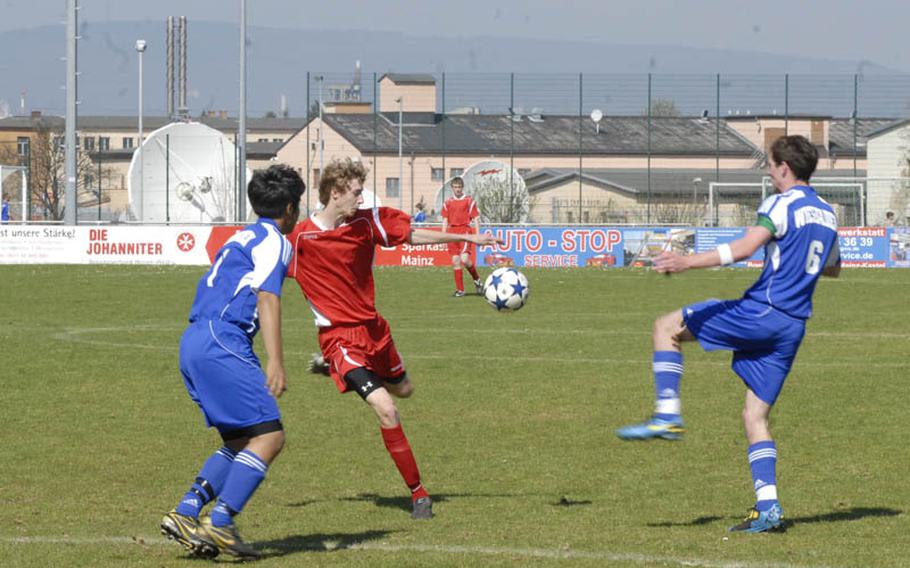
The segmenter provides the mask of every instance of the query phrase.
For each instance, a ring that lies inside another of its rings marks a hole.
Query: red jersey
[[[461,198],[452,197],[446,200],[441,211],[441,216],[447,220],[449,227],[466,227],[470,225],[473,220],[479,216],[479,211],[476,204],[471,196],[463,194]]]
[[[288,237],[294,248],[295,259],[289,271],[299,284],[315,316],[317,327],[357,324],[374,320],[378,317],[374,297],[373,262],[376,245],[389,247],[403,244],[409,240],[411,229],[411,218],[402,211],[385,207],[358,210],[348,221],[336,228],[324,228],[313,216],[299,223]]]

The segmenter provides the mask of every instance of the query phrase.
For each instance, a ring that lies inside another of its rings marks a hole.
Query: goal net
[[[898,222],[905,220],[910,214],[910,178],[844,177],[820,177],[811,179],[811,185],[823,199],[833,206],[840,226],[862,226],[882,224],[887,211],[892,211]],[[756,212],[762,201],[774,192],[769,176],[765,176],[760,183],[728,183],[710,182],[709,187],[709,200],[706,224],[713,226],[747,226],[754,222]]]
[[[0,196],[4,205],[8,203],[9,222],[23,222],[27,220],[28,209],[26,205],[28,201],[28,191],[27,168],[24,166],[0,165]]]

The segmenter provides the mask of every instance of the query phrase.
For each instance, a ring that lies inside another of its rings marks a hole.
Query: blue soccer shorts
[[[682,309],[685,325],[706,351],[721,350],[733,351],[732,369],[758,398],[770,405],[774,405],[792,365],[805,332],[805,320],[792,317],[767,305],[750,300],[741,299],[724,301],[711,300],[687,306]]]
[[[266,377],[253,350],[250,338],[238,327],[221,321],[201,320],[190,325],[183,334],[180,345],[180,368],[189,395],[203,412],[207,426],[216,428],[222,433],[238,430],[262,423],[281,419],[276,399],[271,394],[266,385]]]

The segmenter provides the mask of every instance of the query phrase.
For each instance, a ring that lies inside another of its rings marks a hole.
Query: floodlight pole
[[[141,39],[136,41],[135,48],[138,53],[139,65],[138,104],[138,129],[137,146],[136,150],[137,154],[137,161],[139,168],[140,219],[144,222],[144,177],[143,164],[142,145],[144,132],[143,119],[144,111],[143,90],[143,56],[148,44]]]
[[[322,91],[324,79],[324,75],[319,75],[314,78],[319,84],[318,99],[319,121],[319,178],[320,182],[323,175],[324,163],[324,139],[323,108]]]
[[[75,225],[77,221],[76,184],[76,151],[77,91],[77,20],[78,0],[67,0],[66,5],[67,12],[66,17],[66,107],[65,130],[65,175],[64,224],[69,225]]]
[[[28,213],[29,205],[28,178],[29,172],[27,166],[21,166],[21,189],[22,203],[21,216],[24,225],[29,221]]]
[[[247,111],[246,104],[246,29],[247,25],[246,12],[246,0],[241,0],[240,29],[240,100],[238,146],[239,166],[238,177],[239,181],[238,200],[239,221],[244,222],[246,215],[245,207],[246,203],[246,118]]]
[[[403,210],[403,151],[402,153],[403,145],[402,140],[403,128],[402,124],[403,114],[403,96],[401,96],[396,100],[399,104],[398,121],[398,146],[399,168],[398,188],[399,196],[399,210]]]

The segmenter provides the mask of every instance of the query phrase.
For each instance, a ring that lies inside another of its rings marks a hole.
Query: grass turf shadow
[[[254,542],[254,547],[262,553],[262,558],[280,557],[302,552],[330,552],[348,549],[358,544],[382,539],[396,531],[378,530],[370,530],[357,533],[345,533],[296,535],[274,540]]]
[[[839,522],[858,520],[869,517],[886,517],[902,515],[903,511],[898,509],[878,507],[853,507],[848,509],[815,515],[798,517],[785,517],[781,528],[786,529],[796,524],[803,523]],[[693,526],[700,526],[727,519],[731,519],[735,517],[703,516],[689,521],[667,521],[655,523],[649,523],[645,526],[658,528]]]
[[[408,512],[412,509],[412,498],[405,496],[385,496],[372,493],[362,493],[352,497],[338,497],[337,501],[356,502],[369,502],[378,507],[397,509]],[[431,495],[434,504],[442,503],[459,498],[502,498],[523,497],[527,495],[509,494],[450,493],[435,493]],[[559,500],[548,503],[556,507],[570,507],[591,505],[593,502],[589,500],[574,500],[563,495]],[[288,503],[287,507],[303,507],[323,501],[319,499],[309,499],[303,501]]]

